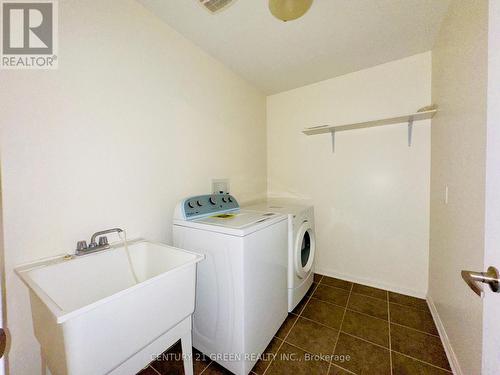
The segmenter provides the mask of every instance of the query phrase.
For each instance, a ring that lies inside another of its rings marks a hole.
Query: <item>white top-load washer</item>
[[[286,214],[288,219],[288,311],[292,311],[305,295],[313,283],[314,275],[315,244],[314,215],[314,207],[303,201],[292,199],[277,199],[269,199],[263,202],[244,207],[245,209],[266,212]]]
[[[184,199],[176,207],[173,223],[173,241],[175,246],[205,254],[206,259],[199,263],[197,270],[196,295],[195,311],[193,317],[193,346],[229,370],[239,375],[248,374],[287,316],[287,216],[282,214],[240,210],[236,199],[230,195],[203,195]]]

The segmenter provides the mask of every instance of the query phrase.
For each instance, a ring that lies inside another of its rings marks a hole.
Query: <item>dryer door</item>
[[[295,269],[297,276],[301,278],[305,278],[311,270],[313,265],[315,252],[315,237],[313,229],[310,222],[304,221],[301,225],[298,231],[295,244],[294,251],[294,259]]]

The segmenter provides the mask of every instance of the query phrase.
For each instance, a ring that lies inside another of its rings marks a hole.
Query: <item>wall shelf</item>
[[[438,109],[433,109],[427,111],[417,112],[405,115],[381,119],[342,125],[324,125],[306,128],[302,132],[307,135],[315,135],[319,134],[330,133],[332,138],[332,145],[333,151],[335,144],[335,132],[342,131],[374,127],[403,123],[408,123],[408,146],[411,146],[413,125],[414,121],[430,119],[434,116]]]

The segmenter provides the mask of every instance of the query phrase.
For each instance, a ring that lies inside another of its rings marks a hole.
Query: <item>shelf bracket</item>
[[[411,147],[412,143],[413,124],[413,118],[410,118],[408,122],[408,147]]]
[[[331,135],[332,149],[332,153],[335,153],[335,130],[332,129],[331,131]]]

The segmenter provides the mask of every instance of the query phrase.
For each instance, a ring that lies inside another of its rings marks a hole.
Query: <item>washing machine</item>
[[[287,317],[287,281],[288,253],[287,244],[287,216],[279,213],[241,210],[235,198],[230,195],[203,195],[183,199],[175,209],[173,224],[173,241],[175,246],[205,254],[205,259],[198,264],[197,270],[195,311],[193,317],[193,346],[227,369],[238,375],[247,375],[272,339],[274,334]]]
[[[287,279],[288,301],[288,311],[291,312],[303,298],[313,283],[314,275],[315,244],[314,215],[314,207],[302,201],[291,199],[269,199],[263,202],[246,206],[245,209],[267,213],[265,212],[286,214],[288,219],[288,234],[287,238],[288,256],[288,272]]]

